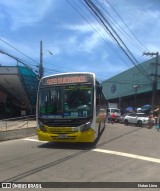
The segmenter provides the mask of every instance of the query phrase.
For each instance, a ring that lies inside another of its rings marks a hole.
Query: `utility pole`
[[[40,58],[39,71],[39,79],[41,79],[42,78],[44,74],[43,61],[43,56],[42,45],[42,41],[40,41]]]
[[[156,56],[156,63],[154,64],[155,68],[154,74],[150,74],[154,77],[152,85],[152,95],[151,106],[152,111],[153,110],[155,106],[155,101],[157,89],[157,85],[158,77],[159,76],[158,73],[158,59],[159,53],[158,52],[154,53],[149,53],[151,52],[145,53],[144,51],[143,55],[147,55],[148,57],[148,55],[152,56]]]
[[[135,91],[134,94],[134,109],[137,108],[137,95],[138,87],[139,89],[140,85],[134,85],[133,87]]]
[[[50,55],[54,56],[53,55],[53,53],[51,51],[47,50],[44,52],[43,53],[43,48],[42,41],[40,41],[40,63],[38,67],[39,67],[39,74],[38,75],[40,80],[43,76],[44,74],[43,60],[43,56],[46,51],[48,51]]]

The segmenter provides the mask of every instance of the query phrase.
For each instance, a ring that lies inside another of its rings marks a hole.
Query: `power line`
[[[0,39],[2,42],[3,42],[17,51],[31,60],[36,63],[39,64],[38,62],[34,60],[30,57],[25,54],[16,48],[12,45],[8,43],[2,39]]]
[[[97,31],[97,33],[104,41],[108,46],[112,49],[113,53],[120,57],[122,59],[123,59],[120,54],[116,51],[115,51],[111,45],[105,38],[105,37],[102,36],[100,32],[101,31],[98,27],[93,25],[90,21],[94,22],[91,20],[93,19],[90,19],[87,15],[87,19],[84,15],[84,14],[81,13],[72,3],[67,0],[66,0],[71,6],[71,7],[77,11],[82,17],[85,21],[89,23],[89,24],[93,29],[93,31],[94,29],[96,33]],[[88,7],[89,6],[85,6],[87,5],[83,3],[82,0],[81,1],[82,5],[87,9],[94,18],[107,33],[111,36],[109,32],[108,32],[104,26],[97,18],[93,13]],[[80,6],[75,3],[78,8],[81,9]],[[130,67],[129,64],[128,66]]]
[[[82,14],[81,13],[75,6],[74,7],[72,3],[71,3],[67,0],[66,0],[72,7],[73,8],[82,16],[85,21],[89,23],[89,24],[93,29],[94,30],[95,30],[102,39],[108,44],[108,43],[105,38],[101,35],[99,31],[98,31],[99,29],[100,30],[97,26],[98,29],[97,31],[96,27],[95,29],[94,25],[93,25],[89,22],[91,21],[93,21],[89,18],[90,21],[88,21],[84,15]],[[100,24],[103,28],[103,25],[96,19]],[[77,6],[81,9],[76,3],[75,2],[76,6]],[[90,12],[91,14],[93,13],[91,12]],[[81,3],[83,4],[82,1]],[[94,16],[94,15],[93,14],[93,16]]]
[[[135,47],[141,51],[144,51],[144,49],[143,49],[132,39],[122,27],[122,26],[119,25],[119,24],[111,15],[104,7],[105,6],[103,6],[98,2],[97,2],[100,7],[108,14],[106,15],[110,15],[109,16],[116,24],[116,25],[111,21],[110,21],[119,32],[121,32],[121,34],[123,34],[125,38],[131,42]],[[132,34],[133,35],[134,35],[134,37],[138,40],[126,24],[124,22],[120,16],[113,7],[109,4],[113,10],[114,10],[121,20],[129,30]]]
[[[51,69],[44,67],[44,69],[52,72],[52,71],[55,72],[66,73],[68,71],[59,70]]]
[[[91,21],[93,21],[88,17],[87,19],[84,15],[85,14],[83,14],[77,9],[81,9],[82,10],[79,5],[78,5],[75,3],[78,8],[77,8],[71,3],[67,0],[66,0],[72,7],[73,8],[88,22],[91,26],[101,37],[110,47],[112,50],[112,47],[100,33],[98,32],[99,28],[97,26],[98,30],[96,29],[95,28],[90,22]],[[133,55],[125,44],[124,45],[125,47],[130,54],[131,56],[132,57],[128,57],[130,55],[127,55],[127,56],[137,68],[147,79],[149,77],[145,70],[140,66],[142,65],[137,66],[136,63],[139,64],[135,57]],[[113,37],[106,29],[102,23],[103,22],[101,22],[95,18],[95,17],[93,13],[94,12],[89,10],[91,9],[88,9],[88,6],[84,5],[81,0],[81,2],[85,8],[86,6],[89,11],[92,15],[97,21],[111,37],[112,39]],[[135,44],[133,40],[128,36],[130,35],[127,35],[127,32],[126,34],[132,43]],[[112,26],[112,28],[117,36],[120,38],[119,36],[113,28]],[[118,24],[112,16],[110,15],[111,18]],[[117,53],[118,52],[113,50],[116,55],[121,56],[117,54]],[[122,46],[120,46],[123,51],[125,51]],[[129,28],[126,24],[124,24],[128,27],[126,28]],[[122,26],[121,28],[119,24],[119,26],[122,30]],[[139,51],[140,49],[142,50],[139,46]],[[88,18],[89,18],[90,21],[88,21]],[[122,41],[121,41],[122,43],[124,42]],[[99,5],[102,7],[100,4]],[[122,18],[121,19],[123,22]],[[117,27],[116,28],[119,30]],[[129,30],[131,31],[130,28]],[[124,29],[123,31],[125,32]],[[134,33],[133,35],[135,36]],[[136,45],[135,46],[136,48]]]
[[[138,62],[130,51],[127,47],[123,42],[122,40],[116,32],[114,31],[117,36],[118,36],[121,42],[125,47],[132,57],[132,59],[127,53],[127,56],[138,69],[148,80],[148,75],[143,69],[141,66],[137,66],[135,63],[135,62],[138,63]],[[74,5],[69,2],[70,1],[65,0],[82,16],[90,25],[91,25],[94,30],[95,30],[95,29],[91,23],[83,16],[85,15],[82,15],[78,9],[73,6]],[[105,30],[104,25],[102,26],[102,22],[100,23],[100,21],[96,19],[100,24]],[[119,44],[121,48],[122,50],[123,48],[123,52],[124,50],[126,54],[126,52],[123,47]],[[99,35],[101,35],[97,30],[95,31],[98,32]],[[111,35],[112,39],[114,37],[109,33]],[[134,43],[132,39],[130,40]],[[82,4],[84,5],[83,2]],[[101,37],[104,39],[102,36]],[[111,25],[109,26],[111,27]],[[112,28],[114,30],[113,27]],[[134,60],[136,61],[133,61]]]
[[[110,3],[106,0],[105,0],[115,12],[121,20],[131,33],[134,37],[141,45],[145,50],[147,49],[143,44],[136,36],[131,30],[128,26],[124,21],[120,15],[119,13],[118,15],[118,13]]]
[[[31,60],[36,63],[36,65],[29,63],[31,64],[26,64],[26,61],[22,60],[24,59],[17,58],[17,57],[10,54],[2,50],[0,50],[1,53],[6,55],[14,59],[18,62],[21,63],[31,69],[35,71],[35,72],[39,72],[37,71],[28,65],[31,65],[37,67],[38,67],[37,64],[39,65],[39,63],[31,58],[31,57],[28,56],[13,46],[2,39],[0,39],[2,42],[6,43],[6,44],[20,53]],[[44,69],[51,71],[57,72],[61,72],[63,71],[56,70],[46,69],[44,66]]]
[[[21,63],[30,69],[32,70],[34,69],[28,66],[28,65],[18,58],[2,50],[0,50],[0,53],[4,54],[16,60],[16,61]]]
[[[114,40],[115,40],[118,45],[123,51],[129,59],[140,72],[141,73],[148,79],[149,78],[148,74],[141,68],[141,70],[135,63],[135,62],[139,63],[138,62],[136,59],[125,44],[120,37],[113,28],[107,20],[103,15],[102,13],[97,7],[91,0],[84,0],[86,3],[95,14],[98,17],[105,27],[109,32]],[[117,39],[113,34],[110,29],[109,29],[105,23],[105,22],[107,23],[114,33],[118,37],[119,41]],[[126,49],[126,50],[121,46],[120,41]],[[128,53],[126,51],[127,49]]]

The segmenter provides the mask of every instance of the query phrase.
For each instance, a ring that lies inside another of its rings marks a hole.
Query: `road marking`
[[[108,150],[100,149],[92,149],[91,151],[99,152],[109,154],[121,156],[132,158],[142,160],[156,163],[160,163],[160,159],[148,157],[140,155],[131,154],[122,152]],[[47,141],[40,141],[36,139],[26,138],[22,140],[30,141],[34,142],[47,143]]]
[[[109,154],[122,156],[132,158],[143,160],[156,163],[160,163],[160,159],[153,158],[139,155],[132,154],[120,152],[108,150],[98,149],[93,149],[92,151],[100,152]]]
[[[40,141],[36,139],[26,138],[24,139],[23,140],[35,142],[47,143],[49,141]]]

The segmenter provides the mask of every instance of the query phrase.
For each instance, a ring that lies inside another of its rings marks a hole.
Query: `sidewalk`
[[[10,121],[0,120],[0,132],[3,131],[8,131],[18,129],[27,128],[36,127],[36,120],[26,120],[28,119],[25,120],[21,121],[23,120]]]
[[[37,131],[36,133],[36,120],[31,120],[25,119],[23,120],[10,121],[2,120],[0,122],[0,141],[4,141],[8,140],[21,138],[30,136],[35,135],[36,135]]]

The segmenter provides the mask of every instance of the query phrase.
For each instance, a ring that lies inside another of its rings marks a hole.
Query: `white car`
[[[129,113],[129,114],[125,116],[124,120],[124,124],[126,125],[131,124],[135,124],[140,127],[144,125],[148,125],[148,123],[149,119],[147,115],[143,113]]]
[[[126,115],[127,117],[128,113],[121,115],[119,119],[119,123],[124,123],[125,117]]]

